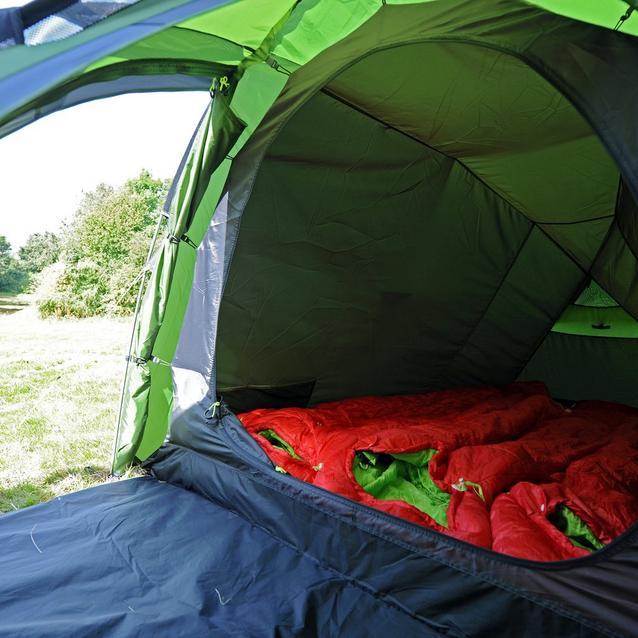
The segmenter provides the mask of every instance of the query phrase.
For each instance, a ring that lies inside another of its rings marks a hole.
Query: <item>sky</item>
[[[209,99],[207,92],[132,94],[91,102],[49,115],[0,140],[0,235],[5,235],[15,251],[24,243],[30,234],[47,230],[56,231],[64,219],[70,218],[78,206],[83,192],[94,189],[101,182],[117,185],[138,174],[145,167],[157,178],[173,177],[184,151]]]
[[[70,218],[79,205],[83,192],[91,190],[101,182],[117,185],[147,169],[157,178],[173,177],[183,153],[210,96],[204,92],[133,94],[91,102],[52,114],[0,140],[0,234],[7,237],[16,251],[31,234],[48,230],[56,232],[63,220]],[[27,4],[27,0],[0,0],[0,9]]]

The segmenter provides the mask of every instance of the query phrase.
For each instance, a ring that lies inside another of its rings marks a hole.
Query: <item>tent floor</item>
[[[438,636],[401,609],[382,602],[371,593],[238,516],[193,492],[148,478],[121,481],[79,492],[0,518],[0,635],[15,638],[38,636],[278,636],[347,635],[386,636],[401,628],[407,635]]]

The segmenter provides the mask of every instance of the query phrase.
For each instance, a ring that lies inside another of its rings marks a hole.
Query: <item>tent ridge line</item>
[[[546,224],[535,224],[535,225],[551,243],[552,242],[584,275],[591,276],[590,268],[585,267],[577,261],[577,259],[573,256],[559,243],[545,230],[544,225]],[[592,259],[591,263],[592,265],[600,250],[600,246],[598,251]],[[606,241],[607,235],[601,242],[601,246]]]
[[[552,317],[552,325],[548,331],[539,339],[531,354],[517,372],[515,378],[518,379],[545,341],[552,333],[552,328],[569,306],[572,305],[582,291],[582,282],[577,286],[575,291],[570,298],[569,302],[564,305],[559,313]],[[618,225],[615,219],[610,225],[604,239],[602,240],[598,249],[591,261],[589,269],[585,269],[559,244],[539,226],[539,230],[563,252],[587,277],[592,278],[597,281],[592,272],[593,268],[608,240],[615,224]],[[620,307],[627,311],[621,304]]]
[[[165,31],[170,31],[174,29],[178,29],[182,31],[186,31],[198,34],[207,37],[212,37],[234,45],[242,49],[255,53],[256,49],[253,47],[236,42],[230,39],[219,35],[214,33],[210,33],[189,27],[182,26],[182,23],[179,23],[171,27]]]
[[[610,213],[612,214],[603,215],[582,220],[575,221],[561,222],[546,222],[540,221],[534,222],[540,226],[562,226],[575,225],[593,222],[594,221],[601,221],[599,220],[614,218],[616,213]]]
[[[530,222],[530,226],[518,249],[512,258],[497,287],[488,302],[480,316],[463,341],[457,348],[455,352],[449,357],[447,365],[445,369],[446,374],[462,353],[476,332],[482,324],[490,309],[506,282],[513,268],[516,264],[530,237],[535,227],[534,222]]]
[[[472,177],[515,212],[522,216],[530,223],[535,224],[538,223],[531,218],[516,205],[499,192],[476,173],[461,159],[447,153],[417,137],[401,129],[366,111],[357,105],[352,103],[324,86],[320,91],[335,100],[386,127],[422,145],[436,153],[452,161],[457,163]]]

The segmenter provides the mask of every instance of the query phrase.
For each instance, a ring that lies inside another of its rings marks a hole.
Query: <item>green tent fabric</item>
[[[600,398],[637,404],[634,387],[638,308],[637,136],[631,134],[635,113],[638,18],[630,5],[619,0],[574,3],[563,0],[409,0],[246,0],[239,2],[192,0],[140,0],[70,37],[31,46],[15,44],[0,49],[0,135],[5,135],[44,115],[92,99],[131,91],[217,89],[175,186],[169,222],[146,289],[136,326],[122,407],[113,469],[150,457],[169,435],[179,439],[219,396],[272,397],[298,394],[306,404],[360,394],[388,394],[530,378],[545,380],[554,395],[565,399]],[[592,281],[616,302],[614,307],[585,306],[577,301]]]

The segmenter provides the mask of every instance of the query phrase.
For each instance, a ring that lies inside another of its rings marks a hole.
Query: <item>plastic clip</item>
[[[195,249],[197,249],[197,245],[185,234],[180,237],[169,233],[166,237],[170,243],[174,244],[178,244],[181,242],[183,242]]]
[[[139,357],[138,356],[129,354],[125,358],[126,362],[133,363],[138,366],[146,364],[148,362],[146,359]]]

